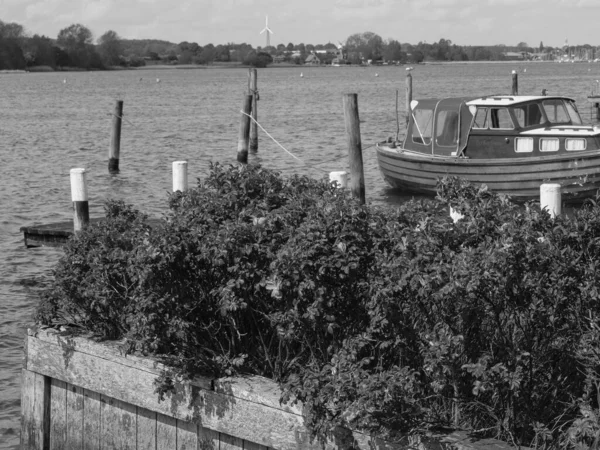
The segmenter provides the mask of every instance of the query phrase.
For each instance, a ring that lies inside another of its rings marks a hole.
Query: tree
[[[349,60],[354,63],[359,63],[365,60],[371,60],[375,61],[381,59],[383,50],[383,41],[380,36],[372,32],[365,32],[351,35],[346,42],[346,46]]]
[[[63,49],[67,53],[72,64],[78,67],[86,68],[90,68],[94,55],[89,52],[94,50],[92,44],[93,40],[93,36],[90,30],[86,27],[80,24],[74,24],[59,31],[57,39],[57,45]]]
[[[99,51],[102,61],[105,66],[114,66],[122,64],[122,60],[121,58],[123,51],[121,41],[121,39],[115,31],[109,30],[102,35],[98,40],[99,47]]]
[[[245,64],[249,65],[254,67],[261,68],[267,67],[267,65],[272,63],[273,59],[269,53],[263,52],[256,52],[254,51],[249,53],[244,63]]]
[[[21,25],[14,23],[5,23],[0,20],[0,70],[21,70],[25,69],[27,62],[22,47],[24,36],[24,31]]]
[[[404,61],[406,58],[406,54],[402,50],[401,45],[397,40],[390,39],[384,47],[383,54],[383,58],[387,61]]]
[[[290,42],[286,47],[287,51],[288,51],[292,52],[294,49],[294,44]]]
[[[53,47],[51,39],[45,36],[40,36],[36,34],[29,41],[27,45],[27,52],[30,56],[28,62],[28,66],[49,66],[56,69],[56,52],[54,47]]]

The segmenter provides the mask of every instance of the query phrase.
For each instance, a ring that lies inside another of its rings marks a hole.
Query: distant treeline
[[[0,20],[0,70],[93,70],[120,67],[136,67],[151,64],[186,64],[208,65],[216,63],[237,63],[260,67],[264,67],[274,61],[280,63],[304,64],[312,53],[318,58],[317,63],[329,64],[333,61],[344,64],[358,64],[384,62],[405,63],[419,63],[425,61],[500,61],[517,54],[520,59],[555,59],[563,54],[596,55],[596,48],[590,45],[560,48],[546,47],[540,42],[539,47],[533,48],[522,42],[513,47],[504,45],[484,46],[459,46],[446,39],[431,44],[423,42],[414,45],[397,41],[393,39],[383,40],[377,33],[368,32],[353,34],[343,42],[313,45],[301,43],[254,48],[246,43],[239,44],[231,43],[215,45],[211,43],[202,46],[194,42],[185,41],[178,44],[162,40],[148,39],[137,40],[123,39],[113,30],[107,31],[95,40],[91,31],[80,23],[61,29],[56,38],[27,34],[22,25],[15,23],[5,23]]]

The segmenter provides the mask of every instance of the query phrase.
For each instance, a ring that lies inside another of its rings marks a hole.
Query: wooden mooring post
[[[362,153],[360,127],[357,99],[357,94],[351,93],[349,94],[344,94],[343,100],[346,132],[348,147],[350,171],[350,188],[353,196],[359,200],[361,204],[365,204],[366,202],[364,174]]]
[[[123,108],[123,100],[118,100],[115,105],[112,121],[112,129],[110,146],[109,151],[109,158],[108,167],[109,173],[119,173],[120,146]]]
[[[90,220],[89,215],[89,207],[87,186],[86,179],[86,170],[82,168],[75,168],[70,171],[71,190],[74,214],[73,225],[74,232],[78,232],[88,225]]]
[[[518,95],[518,75],[515,69],[512,72],[512,82],[511,95]]]
[[[249,137],[250,133],[250,119],[252,100],[252,95],[244,95],[243,107],[240,122],[239,134],[238,138],[237,159],[238,163],[247,164],[248,162]]]
[[[252,96],[252,104],[251,111],[252,119],[250,126],[249,149],[250,151],[255,152],[258,150],[258,137],[257,114],[257,102],[259,99],[257,84],[257,68],[253,68],[249,70],[249,92]]]

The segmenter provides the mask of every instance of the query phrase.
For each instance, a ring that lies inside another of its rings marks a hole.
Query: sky
[[[271,45],[294,43],[319,44],[344,42],[350,35],[370,31],[386,39],[394,39],[403,43],[436,42],[443,38],[459,45],[491,45],[502,44],[515,46],[522,41],[535,48],[542,42],[545,46],[562,47],[567,41],[569,45],[587,44],[600,45],[600,35],[596,32],[600,11],[600,0],[0,0],[0,21],[22,24],[28,33],[56,37],[61,29],[78,22],[90,29],[96,39],[110,29],[125,39],[159,39],[177,43],[184,41],[206,44],[246,43],[256,47],[266,45],[266,33],[261,34],[268,15],[268,24],[273,33],[270,38]]]

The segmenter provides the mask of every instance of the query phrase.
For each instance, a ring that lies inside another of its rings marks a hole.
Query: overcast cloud
[[[567,38],[570,44],[600,44],[595,32],[597,20],[600,15],[600,0],[282,0],[0,0],[0,21],[21,23],[30,34],[41,34],[55,38],[61,29],[77,22],[89,28],[96,38],[109,30],[116,31],[122,38],[141,39],[161,39],[177,43],[186,41],[203,44],[247,43],[256,46],[265,45],[265,35],[260,35],[268,15],[270,28],[274,33],[271,37],[271,44],[288,43],[322,44],[343,41],[351,34],[369,31],[379,34],[383,39],[395,39],[401,42],[417,43],[422,40],[431,43],[443,38],[460,45],[489,45],[498,44],[515,45],[521,41],[537,47],[542,41],[546,46],[562,46]]]

